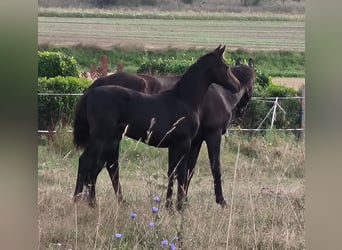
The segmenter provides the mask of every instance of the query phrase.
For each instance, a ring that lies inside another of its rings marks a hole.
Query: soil
[[[295,90],[299,90],[302,86],[305,86],[305,78],[290,78],[276,77],[272,77],[273,84],[274,83],[279,84],[294,88]]]

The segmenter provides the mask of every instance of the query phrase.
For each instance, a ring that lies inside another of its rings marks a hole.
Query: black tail
[[[86,104],[87,98],[87,94],[84,94],[80,99],[77,105],[75,115],[73,130],[73,141],[77,148],[85,148],[86,145],[90,135],[89,130],[89,126],[86,113],[87,108]]]

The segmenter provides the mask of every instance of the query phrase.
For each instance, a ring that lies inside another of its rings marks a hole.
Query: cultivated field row
[[[133,46],[149,48],[161,48],[172,47],[181,48],[198,47],[211,48],[220,44],[226,44],[229,49],[233,49],[242,48],[250,50],[280,50],[305,51],[305,36],[304,21],[258,21],[216,20],[178,20],[119,18],[90,18],[48,17],[38,17],[38,42],[41,44],[46,43],[60,45],[75,45],[79,44],[103,47],[120,46],[129,47]]]

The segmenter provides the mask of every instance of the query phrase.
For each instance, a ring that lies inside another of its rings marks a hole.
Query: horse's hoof
[[[177,211],[181,212],[184,211],[188,204],[187,202],[179,201],[178,201],[176,205],[176,207]]]
[[[82,197],[82,193],[80,193],[73,196],[73,201],[74,203],[78,203],[78,202]]]
[[[88,200],[88,204],[90,208],[97,208],[97,204],[96,200]]]
[[[130,206],[130,205],[126,199],[122,198],[117,200],[119,201],[118,202],[119,206],[122,205],[126,206]]]
[[[176,206],[177,211],[181,212],[184,211],[184,205],[183,204],[179,204],[179,202]]]
[[[224,199],[220,201],[219,204],[222,208],[227,208],[228,206],[228,204]]]
[[[222,197],[217,199],[216,198],[216,203],[220,205],[222,208],[226,208],[228,205],[224,198]]]

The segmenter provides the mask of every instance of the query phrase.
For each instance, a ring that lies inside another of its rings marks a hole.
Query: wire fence
[[[298,131],[303,134],[305,130],[305,100],[304,89],[302,92],[302,96],[288,97],[252,97],[251,100],[253,102],[262,102],[273,103],[272,107],[269,110],[265,115],[263,120],[262,120],[257,128],[248,128],[232,127],[228,130],[231,131],[252,132],[267,131]],[[286,115],[286,112],[279,103],[280,100],[285,100],[287,99],[297,99],[301,101],[301,127],[297,128],[274,128],[274,123],[276,120],[276,115],[279,110]],[[38,96],[79,96],[84,95],[81,93],[38,93]],[[55,133],[58,131],[54,130],[40,129],[38,131],[39,134],[51,133]],[[268,118],[268,121],[271,116],[271,122],[269,128],[260,128]],[[68,132],[72,132],[72,130],[68,130]]]

